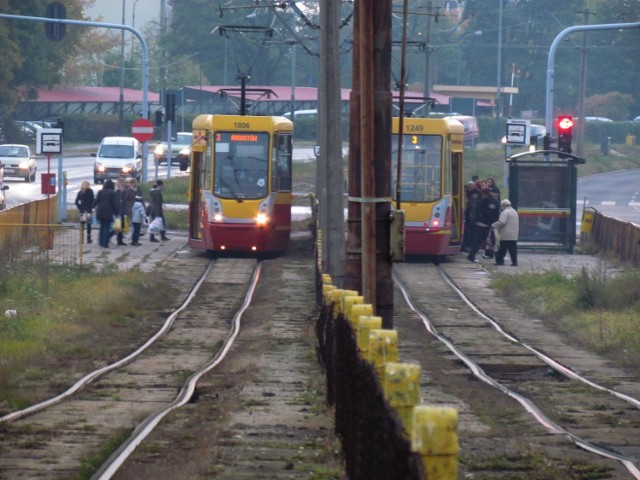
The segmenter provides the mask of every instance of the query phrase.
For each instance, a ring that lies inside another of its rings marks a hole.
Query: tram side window
[[[292,138],[290,134],[274,134],[272,169],[272,191],[291,191],[292,181]]]

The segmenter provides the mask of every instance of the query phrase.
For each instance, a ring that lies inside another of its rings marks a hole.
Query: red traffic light
[[[572,116],[559,116],[557,120],[557,124],[558,134],[566,134],[566,133],[570,134],[573,126],[574,126],[574,122]]]

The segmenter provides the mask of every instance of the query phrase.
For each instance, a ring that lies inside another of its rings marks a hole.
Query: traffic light
[[[51,41],[58,41],[64,38],[66,30],[66,24],[58,22],[46,22],[44,26],[46,38]],[[53,2],[46,6],[45,17],[53,19],[66,19],[66,9],[63,4],[57,2]]]
[[[571,153],[572,151],[571,145],[572,139],[572,131],[574,123],[572,116],[562,115],[558,117],[557,121],[558,143],[558,151],[565,153]]]
[[[163,124],[163,112],[160,110],[156,110],[155,113],[155,126],[162,126]]]

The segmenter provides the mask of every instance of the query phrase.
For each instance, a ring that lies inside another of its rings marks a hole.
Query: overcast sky
[[[104,17],[102,22],[122,24],[122,13],[123,1],[125,6],[125,24],[132,26],[133,16],[133,7],[135,4],[135,23],[134,27],[140,30],[144,28],[145,24],[152,20],[158,20],[160,15],[160,10],[161,0],[96,0],[94,6],[88,9],[85,13],[94,21],[100,16]]]

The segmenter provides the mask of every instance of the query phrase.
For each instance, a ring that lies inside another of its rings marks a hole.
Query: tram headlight
[[[266,213],[262,213],[262,212],[258,214],[256,218],[256,223],[259,225],[265,225],[268,223],[269,219],[268,215]]]
[[[223,218],[223,215],[220,213],[215,213],[213,217],[215,223],[216,222],[222,222]]]

